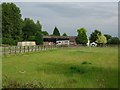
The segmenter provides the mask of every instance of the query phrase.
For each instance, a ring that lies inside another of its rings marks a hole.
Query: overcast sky
[[[47,31],[51,34],[52,34],[54,27],[57,26],[61,34],[65,33],[64,32],[71,36],[77,35],[77,29],[80,28],[84,27],[87,31],[87,35],[89,36],[95,29],[102,31],[102,33],[106,34],[110,34],[113,36],[118,36],[118,3],[116,2],[79,2],[75,3],[71,2],[46,2],[48,3],[42,2],[15,2],[15,3],[21,10],[22,18],[24,19],[25,17],[33,19],[36,23],[36,20],[40,20],[41,23],[43,28],[41,29]]]

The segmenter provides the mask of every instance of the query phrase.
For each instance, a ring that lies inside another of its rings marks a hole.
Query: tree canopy
[[[47,36],[50,34],[46,31],[42,31],[42,35]]]
[[[2,40],[3,38],[2,43],[5,44],[15,44],[18,42],[16,41],[21,41],[22,39],[22,23],[21,12],[19,8],[13,3],[2,3],[2,38],[3,36]]]
[[[60,36],[60,33],[57,27],[55,26],[53,33],[53,36]]]
[[[90,42],[94,42],[98,39],[98,35],[101,35],[102,34],[101,31],[97,30],[93,30],[95,31],[91,33],[93,34],[91,34],[89,40],[90,38]]]
[[[108,40],[108,44],[120,44],[120,39],[117,37],[112,37]]]
[[[62,36],[67,36],[66,32],[65,34],[64,32]]]
[[[88,41],[86,33],[87,32],[86,29],[82,28],[81,28],[77,30],[78,34],[77,39],[77,43],[80,44],[86,44]]]
[[[101,44],[106,44],[107,43],[107,39],[106,38],[103,34],[99,35],[101,34],[96,35],[98,36],[98,38],[95,42],[99,43],[99,44],[103,43]]]

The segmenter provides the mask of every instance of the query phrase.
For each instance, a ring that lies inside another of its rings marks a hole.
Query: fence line
[[[49,46],[37,45],[35,46],[12,46],[6,47],[2,47],[2,53],[3,55],[16,54],[20,53],[33,52],[43,51],[48,50],[59,48],[61,47],[59,46],[54,46],[56,45],[52,46],[54,45]]]

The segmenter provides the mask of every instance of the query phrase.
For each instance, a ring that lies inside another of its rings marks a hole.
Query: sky
[[[40,22],[42,25],[42,30],[45,30],[51,34],[53,33],[53,30],[55,26],[58,27],[59,30],[61,34],[66,33],[70,36],[76,36],[77,34],[77,29],[81,28],[85,28],[87,31],[88,38],[92,32],[96,29],[102,31],[103,34],[109,34],[113,36],[118,36],[118,3],[116,2],[14,2],[20,9],[21,11],[22,17],[23,19],[26,18],[24,17],[33,19],[36,23],[37,20],[40,20]]]

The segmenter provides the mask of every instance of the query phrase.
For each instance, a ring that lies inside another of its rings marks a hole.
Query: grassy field
[[[44,51],[38,52],[14,55],[8,56],[4,56],[2,59],[2,67],[3,73],[2,71],[3,79],[3,86],[5,87],[9,87],[16,86],[13,84],[17,84],[19,88],[20,86],[27,87],[35,87],[54,88],[114,88],[118,87],[118,48],[116,47],[106,47],[102,48],[98,47],[94,48],[86,47],[79,47],[77,48],[67,48],[51,50]]]

